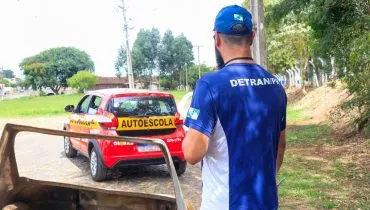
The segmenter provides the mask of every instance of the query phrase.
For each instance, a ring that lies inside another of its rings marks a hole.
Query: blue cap
[[[214,31],[224,34],[229,35],[236,35],[238,36],[247,35],[252,32],[253,26],[251,13],[244,8],[237,5],[231,5],[233,6],[229,6],[222,8],[216,17],[216,18],[214,26]],[[242,31],[238,31],[232,30],[233,26],[237,25],[238,24],[245,25],[247,30]]]

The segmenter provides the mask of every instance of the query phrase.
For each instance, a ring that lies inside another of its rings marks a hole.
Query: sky
[[[17,76],[21,75],[18,65],[25,57],[34,55],[46,49],[63,46],[70,47],[75,47],[85,51],[90,55],[95,64],[95,73],[100,76],[115,76],[114,63],[117,56],[117,51],[120,46],[125,41],[123,31],[123,18],[122,11],[117,7],[121,4],[121,0],[0,0],[0,68],[14,70]],[[137,32],[142,28],[149,29],[156,26],[163,33],[168,29],[172,30],[175,36],[183,33],[194,45],[200,45],[200,63],[210,66],[215,66],[213,35],[212,31],[215,17],[222,7],[233,4],[241,4],[242,0],[125,0],[129,22],[129,39],[131,47],[135,40]],[[194,47],[194,62],[198,64],[197,51]]]

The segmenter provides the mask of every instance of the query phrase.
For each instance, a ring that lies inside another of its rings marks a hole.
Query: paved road
[[[123,190],[127,191],[153,193],[166,194],[173,195],[172,183],[168,172],[165,165],[158,166],[136,167],[127,168],[122,170],[113,172],[113,179],[100,183],[93,182],[89,175],[89,168],[88,159],[79,154],[75,159],[67,159],[63,152],[63,138],[30,133],[22,133],[17,137],[15,146],[16,156],[19,167],[20,175],[25,176],[30,178],[69,183],[87,186],[93,186],[106,189]],[[180,179],[181,184],[185,198],[192,201],[197,209],[200,204],[201,179],[200,172],[200,165],[189,166],[186,172]],[[61,129],[66,117],[41,117],[39,118],[28,118],[24,119],[20,118],[0,119],[0,132],[3,126],[7,122],[57,129]]]

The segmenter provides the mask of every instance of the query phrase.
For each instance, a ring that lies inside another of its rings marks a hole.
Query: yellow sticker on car
[[[89,117],[85,117],[73,116],[75,117],[70,117],[70,124],[85,128],[100,128],[99,123],[93,118]]]
[[[130,117],[118,118],[119,124],[117,130],[141,130],[162,129],[167,129],[176,128],[176,127],[173,116],[165,116],[163,117],[142,117],[138,118]]]

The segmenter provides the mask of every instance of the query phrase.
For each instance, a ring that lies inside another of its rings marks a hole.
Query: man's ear
[[[220,47],[221,43],[220,33],[219,35],[219,33],[215,33],[215,45],[216,47]]]
[[[249,36],[249,41],[250,43],[248,44],[252,45],[256,34],[253,30]]]

